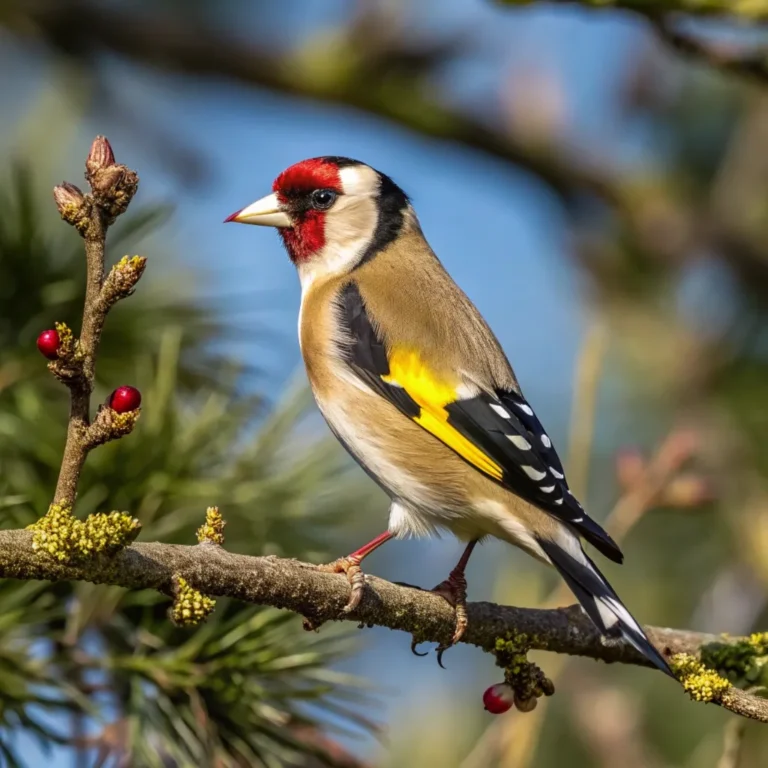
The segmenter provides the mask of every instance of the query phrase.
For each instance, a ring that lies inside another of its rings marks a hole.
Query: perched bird
[[[228,217],[226,221],[276,227],[297,270],[302,290],[299,329],[300,346],[316,403],[338,440],[391,498],[388,530],[348,556],[321,568],[347,574],[352,589],[347,612],[358,606],[365,581],[359,563],[391,537],[424,536],[446,528],[468,545],[450,577],[435,588],[456,607],[455,644],[467,628],[465,566],[478,540],[490,535],[520,547],[558,570],[595,624],[604,635],[624,638],[658,668],[671,675],[668,665],[581,546],[581,537],[610,559],[620,563],[623,555],[609,535],[589,517],[568,488],[563,467],[547,433],[528,402],[497,339],[476,308],[447,273],[426,240],[408,196],[387,176],[359,161],[329,156],[305,160],[286,169],[275,180],[272,193]]]

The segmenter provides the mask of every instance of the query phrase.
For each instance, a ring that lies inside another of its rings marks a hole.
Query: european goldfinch
[[[621,563],[623,554],[608,534],[590,518],[568,488],[563,467],[547,433],[524,396],[504,352],[480,313],[447,273],[425,239],[409,198],[389,177],[358,161],[330,156],[305,160],[283,171],[273,183],[273,193],[229,216],[227,221],[276,227],[301,280],[302,295],[299,322],[300,347],[316,403],[338,440],[391,498],[388,530],[357,551],[325,567],[348,575],[352,589],[347,612],[360,602],[364,583],[361,560],[392,537],[424,536],[445,528],[467,543],[464,554],[449,578],[436,588],[456,607],[455,643],[460,639],[467,624],[465,567],[477,540],[490,535],[520,547],[559,571],[601,633],[625,639],[658,668],[671,675],[667,664],[581,546],[581,537],[610,559]]]

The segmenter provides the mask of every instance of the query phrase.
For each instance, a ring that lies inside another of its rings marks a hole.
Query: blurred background
[[[121,383],[141,387],[143,417],[132,436],[92,453],[82,479],[78,515],[120,508],[142,519],[142,539],[192,543],[207,505],[218,503],[228,523],[228,548],[250,554],[278,554],[320,562],[346,553],[383,529],[387,501],[330,437],[308,397],[295,336],[299,284],[274,232],[220,224],[226,215],[263,195],[281,169],[305,157],[335,153],[360,159],[389,174],[411,195],[431,245],[498,334],[528,395],[560,450],[574,490],[624,545],[626,565],[600,564],[641,622],[737,634],[768,628],[768,324],[768,98],[761,87],[679,58],[639,16],[559,4],[501,7],[488,0],[287,0],[277,3],[236,0],[0,0],[0,513],[4,527],[27,526],[50,504],[64,440],[67,393],[51,379],[33,343],[56,320],[79,326],[85,266],[79,237],[58,219],[50,189],[64,179],[78,184],[92,136],[107,134],[119,160],[138,170],[142,186],[129,212],[110,233],[110,260],[139,252],[150,260],[138,292],[110,314],[99,361],[97,401]],[[482,710],[482,691],[502,678],[491,657],[464,646],[446,653],[446,669],[410,654],[408,635],[336,624],[305,634],[299,617],[222,600],[206,625],[189,631],[171,626],[161,596],[82,584],[0,583],[0,765],[104,766],[501,767],[749,768],[766,765],[766,731],[713,706],[696,705],[659,673],[535,653],[558,692],[532,712],[493,717]],[[572,597],[545,568],[508,547],[489,542],[469,564],[469,598],[530,606],[570,604]],[[431,588],[446,576],[462,549],[447,539],[391,543],[367,560],[370,573]],[[714,21],[694,32],[732,40],[745,33]]]

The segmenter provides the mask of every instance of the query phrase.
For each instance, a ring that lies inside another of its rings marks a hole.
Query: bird
[[[477,542],[491,536],[516,546],[558,571],[598,630],[606,637],[624,639],[654,666],[672,677],[671,669],[582,546],[582,539],[610,560],[621,564],[624,555],[608,533],[590,517],[568,487],[563,465],[550,438],[524,394],[503,349],[482,315],[451,277],[428,243],[409,197],[389,176],[362,162],[341,156],[323,156],[300,161],[277,175],[270,194],[228,216],[224,221],[275,227],[299,276],[301,292],[298,326],[300,348],[315,401],[333,434],[363,469],[391,498],[387,529],[363,547],[319,568],[347,576],[351,589],[346,614],[358,607],[365,583],[362,560],[392,538],[423,537],[448,531],[467,544],[457,565],[435,589],[455,607],[453,638],[438,647],[438,656],[461,639],[468,625],[466,567]]]

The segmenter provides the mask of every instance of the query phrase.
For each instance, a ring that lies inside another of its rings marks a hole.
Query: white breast
[[[465,510],[450,509],[439,489],[424,482],[401,465],[390,459],[385,446],[379,436],[361,427],[355,413],[355,405],[350,404],[349,399],[340,397],[326,398],[316,396],[318,407],[332,430],[354,458],[392,499],[389,524],[389,530],[400,538],[435,534],[438,528],[445,527],[451,528],[453,523],[465,514]],[[374,402],[379,396],[372,392],[350,372],[345,372],[343,364],[339,364],[336,372],[344,383],[343,387],[347,392],[349,387],[357,389],[355,402],[359,408],[359,396],[370,397]]]
[[[323,399],[317,398],[318,407],[333,431],[351,454],[363,467],[387,492],[393,498],[399,498],[407,501],[409,505],[429,508],[440,505],[438,497],[427,485],[421,482],[413,475],[389,459],[381,440],[375,435],[366,430],[361,429],[351,406],[340,397]],[[365,395],[373,398],[377,396],[366,391]]]

